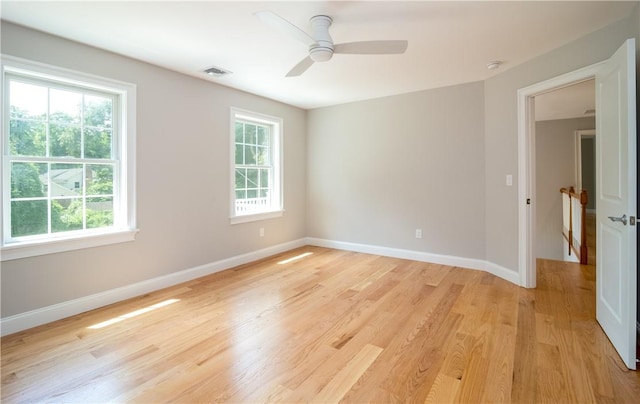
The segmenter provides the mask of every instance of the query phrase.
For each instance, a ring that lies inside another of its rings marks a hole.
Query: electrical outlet
[[[265,233],[264,227],[263,229],[262,226],[259,230],[259,235],[260,237],[264,237]]]
[[[510,175],[506,175],[506,185],[508,186],[512,186],[513,184],[513,176],[509,174]]]
[[[415,238],[417,239],[421,239],[422,237],[422,229],[416,229],[415,232]]]

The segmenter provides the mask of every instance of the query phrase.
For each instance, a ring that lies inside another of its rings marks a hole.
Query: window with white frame
[[[2,260],[38,255],[130,240],[135,232],[134,187],[135,86],[25,61],[9,60],[5,57],[3,61],[3,71],[2,186]]]
[[[281,216],[283,210],[281,178],[282,170],[281,152],[282,134],[282,119],[232,108],[231,118],[232,126],[231,135],[232,153],[231,222],[236,223]]]

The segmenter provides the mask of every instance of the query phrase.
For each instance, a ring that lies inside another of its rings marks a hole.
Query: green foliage
[[[45,166],[44,169],[46,169],[46,164],[28,163],[13,163],[11,167],[11,198],[24,198],[41,197],[46,196],[46,189],[40,179],[39,167]]]
[[[28,114],[14,106],[11,106],[11,114],[9,134],[10,142],[10,152],[12,155],[29,156],[45,156],[46,152],[46,128],[45,124],[41,122],[24,120]]]
[[[28,200],[26,201],[13,201],[11,204],[11,234],[15,237],[33,235],[47,233],[48,229],[47,200]]]
[[[113,164],[92,164],[86,166],[86,195],[98,197],[87,198],[86,205],[82,197],[54,200],[48,200],[47,184],[42,182],[46,177],[50,166],[52,170],[77,169],[82,164],[74,164],[23,162],[14,162],[11,166],[11,232],[13,237],[43,234],[49,233],[49,222],[52,232],[58,232],[113,226]],[[9,153],[14,156],[53,157],[68,157],[100,159],[112,159],[112,101],[107,98],[85,95],[83,105],[78,105],[77,117],[64,112],[56,112],[48,116],[31,116],[27,111],[11,105],[9,135]],[[83,109],[84,125],[79,120],[81,107]],[[49,143],[47,143],[47,127],[49,132]],[[50,202],[50,215],[48,208]]]

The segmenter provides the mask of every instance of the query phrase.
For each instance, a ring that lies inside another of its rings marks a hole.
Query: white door
[[[636,246],[636,122],[635,89],[635,40],[629,38],[596,75],[596,105],[597,145],[596,149],[597,171],[596,175],[597,253],[597,291],[596,318],[629,369],[636,369],[636,301],[637,297]]]

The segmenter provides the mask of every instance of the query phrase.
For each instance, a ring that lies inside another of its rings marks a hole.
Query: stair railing
[[[563,228],[562,233],[568,244],[568,255],[571,256],[572,250],[582,265],[586,265],[588,261],[588,251],[586,237],[586,207],[588,198],[586,190],[582,190],[579,194],[575,192],[574,187],[567,188],[561,188],[560,191],[562,195],[563,211]]]

